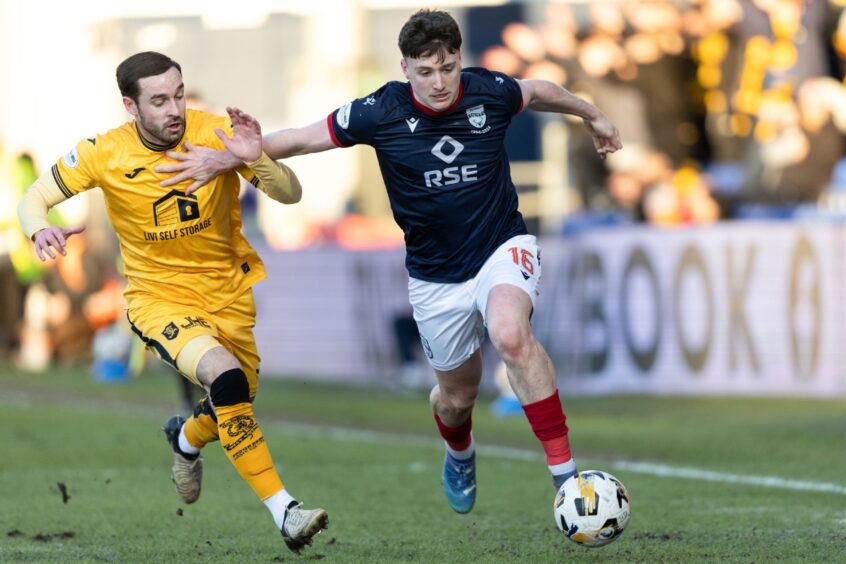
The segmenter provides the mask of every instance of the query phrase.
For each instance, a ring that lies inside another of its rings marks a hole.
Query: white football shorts
[[[541,274],[539,251],[535,237],[531,235],[519,235],[508,240],[495,250],[474,278],[460,283],[444,283],[428,282],[413,278],[409,278],[409,298],[420,334],[423,347],[432,367],[441,371],[448,371],[459,367],[480,347],[485,335],[485,320],[488,295],[493,287],[503,284],[509,284],[525,290],[535,306]]]

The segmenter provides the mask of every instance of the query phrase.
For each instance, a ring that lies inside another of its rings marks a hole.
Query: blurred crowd
[[[51,362],[74,361],[91,358],[94,335],[98,330],[112,326],[124,316],[123,283],[119,275],[114,248],[103,244],[102,240],[94,242],[89,234],[83,233],[68,240],[65,257],[58,261],[40,262],[34,253],[32,244],[25,238],[19,226],[16,211],[18,198],[39,176],[36,164],[30,154],[22,153],[11,157],[0,152],[0,359],[11,359],[22,368],[35,371],[45,369]],[[55,207],[48,216],[52,224],[65,225],[66,221]]]
[[[846,189],[840,182],[846,123],[846,92],[843,81],[846,54],[846,18],[843,0],[743,0],[633,1],[624,2],[560,3],[546,5],[543,23],[535,26],[513,22],[502,31],[502,43],[485,51],[480,64],[520,77],[549,79],[597,103],[620,128],[626,149],[603,163],[597,161],[587,139],[578,127],[573,127],[570,148],[572,183],[578,187],[585,210],[617,212],[628,218],[663,225],[711,222],[721,218],[789,214],[808,209],[830,209],[838,191]]]

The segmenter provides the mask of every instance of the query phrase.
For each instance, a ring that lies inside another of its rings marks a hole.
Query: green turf
[[[272,562],[276,561],[379,562],[831,562],[842,561],[846,545],[846,495],[652,476],[613,469],[633,495],[633,520],[619,541],[593,551],[569,543],[555,528],[551,511],[553,491],[543,462],[504,457],[486,450],[479,453],[479,498],[472,514],[459,516],[448,510],[439,486],[441,453],[424,395],[397,396],[379,391],[265,379],[255,408],[283,478],[292,492],[310,505],[322,505],[330,512],[330,526],[300,558],[287,552],[269,516],[215,445],[207,450],[203,497],[193,506],[180,505],[169,481],[170,454],[161,436],[160,426],[176,406],[177,387],[172,375],[157,371],[126,385],[98,385],[81,369],[56,369],[45,375],[25,375],[0,365],[0,425],[4,439],[0,453],[0,562],[56,561],[179,562]],[[582,467],[604,468],[621,459],[846,485],[843,473],[846,449],[846,402],[820,400],[614,397],[565,399],[573,446]],[[494,419],[483,402],[474,416],[477,443],[541,452],[523,418]],[[337,429],[359,429],[386,435],[338,433]],[[70,498],[64,504],[58,483],[65,483]]]

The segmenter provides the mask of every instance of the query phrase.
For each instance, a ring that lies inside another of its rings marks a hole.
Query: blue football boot
[[[474,505],[476,496],[475,453],[468,460],[457,460],[447,452],[445,457],[442,480],[445,495],[449,505],[454,511],[464,514],[470,512]]]

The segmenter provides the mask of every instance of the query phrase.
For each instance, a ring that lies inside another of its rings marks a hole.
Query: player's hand
[[[591,134],[596,151],[603,160],[607,155],[621,149],[622,145],[617,128],[603,115],[601,114],[592,119],[584,119],[585,126]]]
[[[231,138],[222,130],[218,128],[215,132],[229,152],[244,162],[255,162],[261,157],[262,147],[262,140],[261,127],[258,121],[250,115],[235,107],[227,107],[226,110],[231,119],[233,134]]]
[[[155,172],[170,173],[177,173],[171,177],[159,183],[162,187],[172,186],[188,180],[195,181],[186,189],[185,194],[190,194],[205,185],[216,177],[237,167],[242,162],[229,151],[217,151],[208,147],[196,146],[186,141],[182,146],[183,151],[167,151],[166,155],[179,162],[173,164],[154,166]]]
[[[79,225],[74,227],[65,228],[54,226],[40,230],[34,234],[33,239],[37,256],[43,263],[46,259],[45,255],[55,260],[56,256],[54,249],[64,257],[66,254],[65,247],[67,239],[74,234],[80,233],[85,230],[85,225]]]

